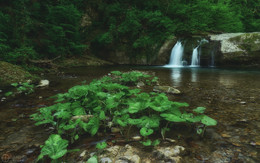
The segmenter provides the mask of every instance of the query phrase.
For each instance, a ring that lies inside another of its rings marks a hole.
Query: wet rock
[[[126,163],[124,162],[130,163],[128,162],[135,163],[141,163],[141,160],[139,156],[137,155],[127,155],[129,156],[124,156],[115,161],[117,163]]]
[[[85,157],[86,156],[86,152],[88,151],[84,150],[80,155],[80,157]]]
[[[181,157],[179,156],[185,149],[184,147],[180,146],[176,146],[172,147],[160,147],[154,151],[153,152],[154,155],[157,159],[166,161],[167,162],[174,162],[179,163],[181,161]]]
[[[172,143],[176,142],[176,140],[168,138],[165,138],[165,140]]]
[[[111,130],[112,133],[116,133],[120,132],[120,128],[114,127],[112,127]]]
[[[145,86],[145,84],[141,81],[137,83],[137,87],[139,88]]]
[[[236,162],[254,162],[251,158],[247,158],[249,157],[243,155],[243,154],[238,152],[237,150],[232,148],[233,149],[220,148],[218,149],[212,153],[211,157],[209,158],[209,162],[219,163]]]
[[[245,105],[247,103],[245,101],[241,101],[240,104]]]
[[[180,94],[181,93],[178,89],[168,86],[154,86],[153,91],[155,92],[159,92],[173,94]]]
[[[109,157],[105,157],[100,159],[100,163],[112,163],[113,162]]]
[[[50,84],[49,80],[42,80],[38,83],[40,84],[36,86],[39,87],[44,87],[49,86],[49,82]]]
[[[151,160],[147,158],[146,158],[141,161],[144,163],[151,163]]]
[[[26,155],[29,155],[33,153],[36,149],[35,148],[33,149],[29,149],[26,151]]]
[[[142,137],[138,135],[139,136],[134,136],[133,135],[132,140],[136,141],[140,141],[142,138]]]
[[[109,158],[114,158],[114,162],[119,163],[125,163],[123,162],[130,163],[128,162],[135,163],[140,163],[141,161],[140,155],[139,157],[138,154],[138,150],[135,148],[127,144],[127,145],[123,146],[125,147],[119,146],[115,146],[108,148],[105,150],[105,154],[99,157],[102,158],[108,157]]]
[[[120,146],[113,146],[111,147],[106,149],[106,153],[107,151],[108,155],[112,155],[110,156],[115,157],[118,155],[120,148]]]

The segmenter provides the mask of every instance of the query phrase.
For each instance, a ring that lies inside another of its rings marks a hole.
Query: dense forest
[[[52,59],[59,56],[64,57],[78,56],[92,52],[93,54],[100,49],[120,48],[121,45],[127,45],[131,53],[137,52],[149,53],[150,47],[158,48],[164,40],[172,35],[188,36],[192,34],[209,33],[236,32],[247,32],[260,31],[260,4],[259,0],[195,0],[191,1],[185,0],[152,0],[148,1],[132,0],[49,0],[42,1],[38,0],[11,0],[13,1],[0,0],[0,60],[16,64],[26,65],[29,59]]]

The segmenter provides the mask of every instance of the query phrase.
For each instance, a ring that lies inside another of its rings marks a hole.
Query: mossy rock
[[[11,64],[6,62],[0,61],[0,65],[1,69],[0,70],[0,87],[10,86],[11,83],[21,82],[25,82],[29,80],[35,81],[35,82],[39,80],[39,78],[31,74],[20,67],[16,65]]]
[[[238,45],[238,47],[242,49],[248,51],[246,52],[259,51],[260,49],[260,33],[258,32],[254,32],[256,33],[246,33],[229,39],[229,41],[233,42]]]

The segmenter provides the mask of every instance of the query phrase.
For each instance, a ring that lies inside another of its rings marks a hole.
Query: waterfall
[[[199,46],[200,46],[200,45],[195,48],[193,50],[191,63],[191,67],[198,67],[199,65]]]
[[[182,67],[183,65],[182,59],[183,55],[184,48],[181,42],[182,41],[178,41],[173,48],[171,52],[170,60],[169,64],[164,67]]]

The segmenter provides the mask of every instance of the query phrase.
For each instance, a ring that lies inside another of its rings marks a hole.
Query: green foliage
[[[146,146],[154,145],[155,146],[159,144],[159,140],[152,141],[149,137],[154,133],[160,131],[163,137],[164,137],[166,131],[170,130],[169,124],[175,124],[180,122],[189,123],[200,123],[206,126],[212,126],[218,124],[215,120],[201,113],[205,110],[205,108],[199,107],[193,110],[196,114],[186,112],[183,108],[188,106],[189,104],[170,101],[166,95],[161,93],[147,93],[143,92],[139,89],[132,89],[124,84],[131,85],[139,80],[150,81],[145,84],[152,83],[151,80],[155,79],[151,76],[141,72],[130,72],[122,73],[118,71],[113,71],[110,75],[104,77],[99,80],[95,80],[88,85],[80,85],[70,88],[67,93],[56,95],[57,103],[48,107],[40,108],[38,113],[31,115],[32,119],[36,121],[36,125],[49,124],[56,128],[58,134],[64,134],[70,137],[72,142],[78,139],[80,135],[86,132],[93,136],[97,133],[100,128],[104,129],[110,125],[107,124],[112,122],[112,124],[120,128],[134,126],[140,130],[140,134],[145,138],[140,143]],[[96,148],[103,149],[107,146],[106,142],[101,142],[96,145]],[[168,124],[165,126],[162,124]]]
[[[105,142],[99,142],[98,144],[97,142],[96,148],[99,149],[105,149],[107,147],[107,143]]]
[[[35,59],[39,56],[37,54],[32,47],[30,47],[22,46],[22,47],[15,49],[15,50],[5,54],[4,56],[3,54],[3,59],[8,62],[15,64],[20,64],[25,65],[28,61],[30,59]]]
[[[9,91],[10,92],[6,92],[4,95],[8,97],[9,96],[13,95],[13,92]]]
[[[87,163],[98,163],[98,161],[97,156],[93,156],[87,160]]]
[[[23,83],[12,83],[11,85],[15,87],[16,87],[16,92],[20,94],[23,93],[27,95],[28,94],[30,94],[34,92],[34,85],[29,83],[30,82],[25,82]]]
[[[51,158],[51,159],[56,160],[59,158],[60,158],[66,154],[67,152],[68,141],[61,138],[60,135],[54,134],[53,134],[48,138],[49,139],[45,141],[45,145],[41,146],[41,153],[38,157],[38,160],[42,159],[45,155],[46,155]]]

